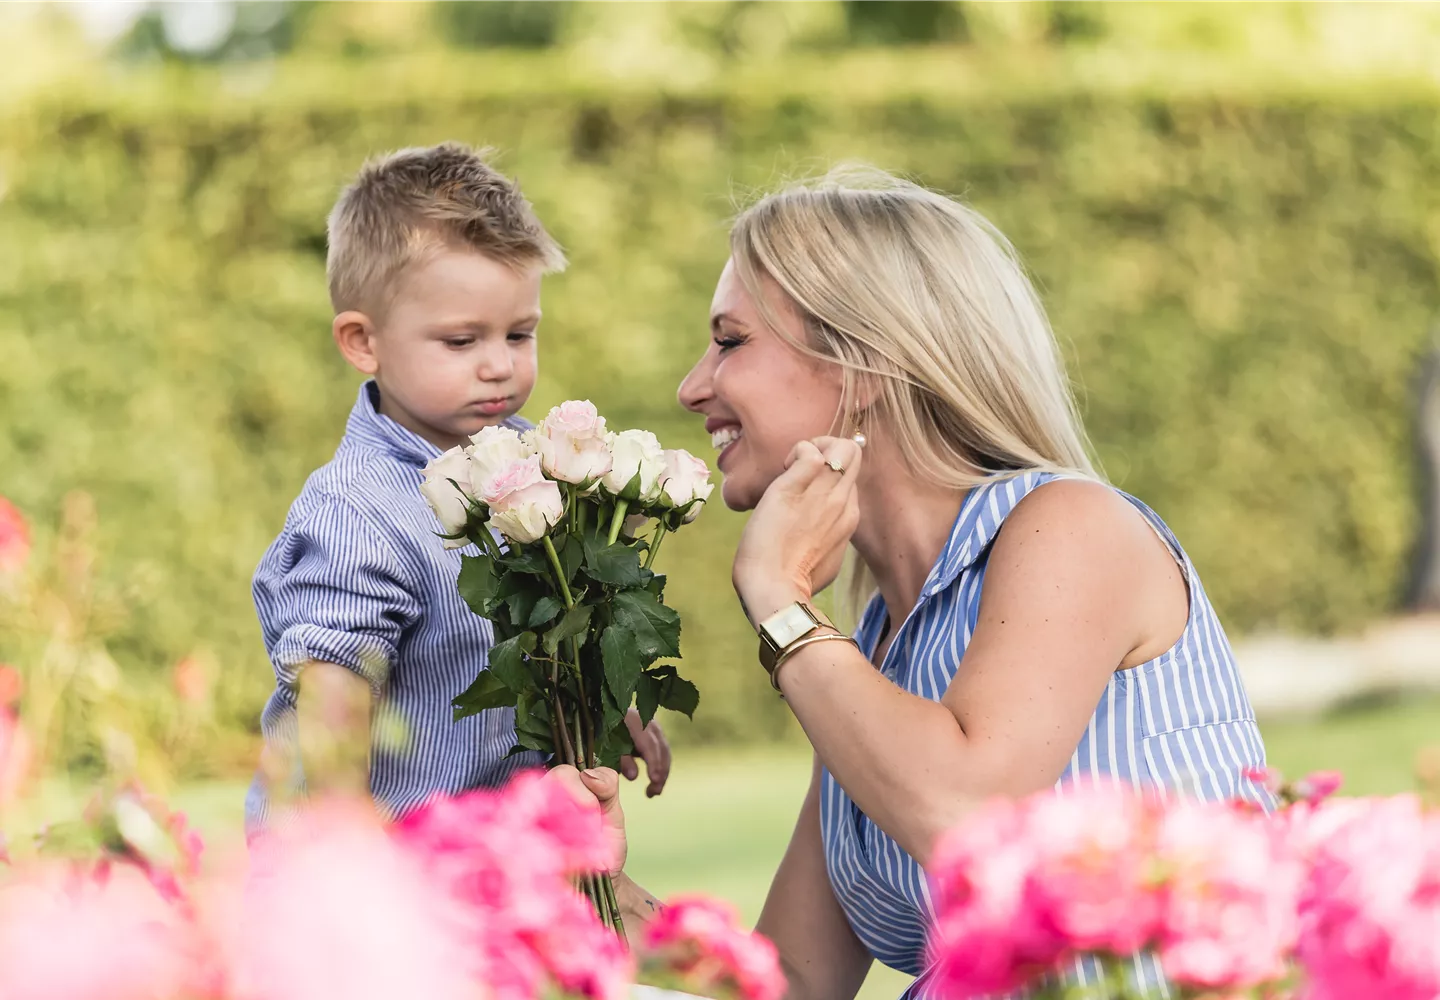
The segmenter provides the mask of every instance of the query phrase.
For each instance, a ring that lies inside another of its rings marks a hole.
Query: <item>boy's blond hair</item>
[[[334,311],[357,310],[377,315],[382,314],[406,268],[443,249],[470,250],[517,269],[538,266],[546,273],[562,270],[566,263],[563,251],[545,229],[515,183],[487,164],[488,151],[450,142],[430,147],[402,149],[368,161],[341,195],[327,219],[327,277]]]

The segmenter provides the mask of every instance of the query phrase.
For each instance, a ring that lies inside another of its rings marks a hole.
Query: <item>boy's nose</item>
[[[481,356],[477,368],[478,377],[483,381],[504,381],[511,377],[514,371],[514,365],[508,350],[484,352]]]

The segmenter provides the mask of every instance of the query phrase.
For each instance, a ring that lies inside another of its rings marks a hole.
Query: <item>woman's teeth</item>
[[[737,427],[725,427],[712,432],[712,445],[715,450],[722,450],[742,436],[741,429]]]

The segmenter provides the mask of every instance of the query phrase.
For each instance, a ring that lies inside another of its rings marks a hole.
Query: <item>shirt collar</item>
[[[375,380],[367,380],[360,386],[355,404],[347,422],[346,439],[382,452],[390,457],[421,468],[440,454],[441,450],[431,443],[378,412],[379,396]]]
[[[1022,497],[1032,488],[1032,479],[1044,474],[1037,469],[1018,473],[999,473],[974,486],[966,493],[947,540],[921,591],[921,601],[928,599],[948,587],[966,570],[982,558],[997,535],[1005,517],[1013,503],[998,495],[1007,484],[1013,484],[1013,489]]]

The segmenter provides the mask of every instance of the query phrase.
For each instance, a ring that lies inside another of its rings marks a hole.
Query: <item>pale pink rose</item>
[[[711,996],[716,990],[736,993],[743,1000],[780,1000],[788,989],[774,944],[741,928],[736,910],[728,903],[704,897],[692,896],[670,899],[655,919],[646,926],[643,943],[649,963],[680,978],[684,987]]]
[[[683,449],[674,449],[665,451],[665,469],[661,479],[663,496],[670,507],[679,508],[692,504],[685,517],[686,523],[693,520],[714,489],[714,485],[709,482],[710,471],[706,463]]]
[[[424,468],[420,492],[440,523],[443,535],[456,535],[465,529],[469,516],[469,506],[467,498],[460,488],[470,483],[470,462],[464,450],[457,446],[432,459]],[[443,540],[444,548],[462,548],[471,543],[462,537]]]
[[[1297,938],[1296,906],[1304,871],[1298,855],[1285,840],[1286,827],[1265,815],[1217,803],[1177,800],[1166,803],[1158,825],[1156,851],[1165,882],[1159,953],[1164,972],[1176,983],[1213,989],[1245,988],[1281,979]]]
[[[645,504],[652,503],[659,496],[661,478],[666,469],[665,453],[658,439],[652,432],[641,430],[629,430],[616,434],[609,434],[608,441],[612,456],[612,467],[600,482],[612,495]],[[626,491],[633,481],[636,487],[633,493]]]
[[[543,477],[540,456],[532,456],[513,463],[490,478],[486,493],[480,498],[490,509],[489,524],[513,542],[527,543],[539,540],[564,514],[564,502],[557,483]]]
[[[578,484],[591,482],[605,476],[612,468],[612,456],[608,442],[604,418],[599,416],[593,404],[586,400],[565,402],[553,408],[546,417],[529,435],[530,443],[538,450],[544,472],[555,480]]]
[[[500,426],[488,426],[472,436],[471,443],[465,450],[469,463],[468,480],[473,496],[482,497],[490,491],[490,483],[493,478],[514,464],[536,453],[525,439],[514,429]]]
[[[18,508],[5,497],[0,496],[0,574],[17,573],[28,560],[31,548],[31,542],[28,524]]]

